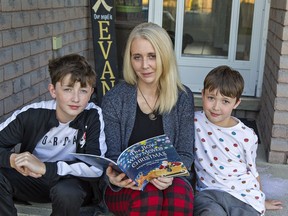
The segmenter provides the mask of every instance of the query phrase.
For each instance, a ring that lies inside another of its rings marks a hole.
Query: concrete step
[[[36,203],[24,204],[20,204],[20,203],[15,205],[17,209],[18,215],[19,216],[41,216],[49,216],[51,213],[52,212],[51,207],[51,203],[44,204]]]
[[[260,144],[258,147],[257,156],[257,167],[260,177],[263,191],[265,194],[267,199],[274,200],[272,199],[279,200],[283,203],[283,209],[279,210],[266,210],[265,216],[288,216],[288,183],[287,164],[273,164],[267,162],[266,152],[264,148],[264,144]]]
[[[50,215],[52,211],[51,203],[36,203],[31,202],[27,203],[19,203],[15,204],[15,205],[17,209],[17,215],[20,216],[50,216]],[[104,211],[102,206],[90,205],[92,206],[89,206],[81,207],[79,216],[113,216],[113,214],[108,212]]]

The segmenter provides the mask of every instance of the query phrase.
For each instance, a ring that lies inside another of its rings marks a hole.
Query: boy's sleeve
[[[86,145],[82,151],[81,152],[81,148],[78,152],[89,154],[97,155],[101,156],[105,156],[106,150],[107,152],[106,137],[104,131],[104,122],[103,118],[102,109],[98,106],[97,109],[91,110],[89,115],[86,117],[88,122],[85,130],[86,141]]]
[[[0,124],[0,167],[2,167],[11,168],[10,163],[10,156],[13,152],[12,151],[13,149],[17,144],[22,142],[22,137],[23,125],[16,116],[16,114],[12,117],[11,117],[4,122]]]
[[[256,177],[260,176],[257,170],[256,163],[257,152],[258,144],[258,138],[254,131],[253,130],[251,137],[250,148],[248,149],[246,149],[246,159],[247,169],[251,171],[252,174]]]

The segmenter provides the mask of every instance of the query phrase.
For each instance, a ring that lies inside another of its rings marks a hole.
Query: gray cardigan
[[[105,127],[105,133],[107,148],[105,156],[115,161],[116,161],[121,152],[128,147],[128,143],[133,129],[136,115],[137,103],[137,90],[136,86],[130,85],[124,82],[118,84],[106,93],[102,100],[102,109]],[[190,171],[190,177],[181,177],[191,184],[192,184],[193,170],[191,172],[191,167],[194,160],[193,149],[194,151],[194,101],[192,91],[186,86],[186,92],[183,91],[179,92],[177,103],[170,113],[167,113],[162,116],[164,132],[170,139],[180,156],[183,162]],[[108,211],[105,201],[105,192],[108,185],[114,191],[118,191],[122,189],[110,183],[108,178],[104,173],[100,182],[99,188],[102,193],[103,198],[102,201],[103,208]]]
[[[118,84],[106,93],[102,100],[102,107],[105,126],[106,143],[108,148],[105,156],[115,161],[116,161],[121,152],[128,147],[128,142],[132,132],[136,116],[137,102],[137,87],[123,82]],[[190,170],[194,158],[193,154],[194,140],[194,103],[192,91],[186,86],[186,92],[180,91],[177,103],[173,108],[171,112],[163,114],[163,123],[164,133],[168,136],[175,147],[186,167]]]

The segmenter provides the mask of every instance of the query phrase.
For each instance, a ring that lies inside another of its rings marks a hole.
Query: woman
[[[194,104],[192,91],[181,84],[176,61],[171,40],[164,29],[153,23],[142,23],[134,28],[128,37],[124,56],[123,73],[125,82],[119,83],[103,97],[102,106],[105,125],[106,141],[108,149],[106,156],[115,161],[123,150],[136,142],[165,133],[171,140],[186,167],[190,170],[193,160],[194,132]],[[106,179],[109,186],[105,191],[104,199],[110,211],[117,215],[193,215],[193,191],[190,182],[191,178],[179,177],[161,177],[154,179],[145,187],[144,191],[140,191],[133,181],[127,178],[124,173],[118,173],[109,166],[106,171]]]

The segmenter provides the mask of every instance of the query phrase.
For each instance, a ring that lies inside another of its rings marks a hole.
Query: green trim
[[[142,7],[140,6],[130,6],[118,5],[116,6],[116,10],[117,12],[130,13],[135,13],[140,12],[142,11]]]

